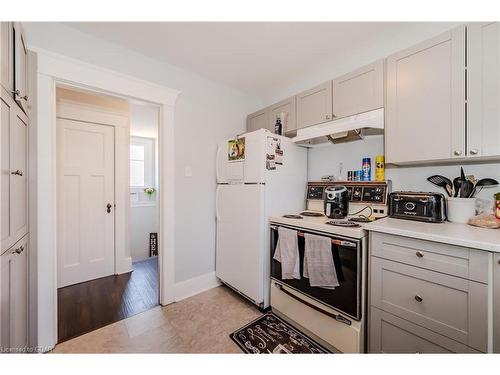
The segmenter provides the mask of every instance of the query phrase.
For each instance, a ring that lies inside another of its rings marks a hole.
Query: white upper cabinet
[[[13,22],[0,22],[0,78],[1,84],[10,94],[14,89],[14,64],[13,29]]]
[[[271,130],[269,124],[270,113],[268,108],[255,112],[247,116],[247,132],[251,132],[262,128]],[[272,130],[274,133],[274,128]]]
[[[467,25],[467,86],[468,90],[467,97],[467,147],[465,151],[465,157],[487,157],[500,156],[500,23],[475,23]]]
[[[334,95],[333,100],[334,106],[334,117],[340,118],[361,113],[384,107],[384,60],[379,60],[375,62],[339,77],[334,80]]]
[[[281,119],[282,127],[282,133],[286,135],[296,131],[297,127],[296,116],[296,97],[294,96],[275,104],[270,107],[270,112],[269,125],[270,129],[274,132],[274,126],[278,117]]]
[[[387,58],[387,92],[385,133],[386,159],[387,163],[426,162],[465,156],[465,26],[461,26],[434,38],[395,54]]]
[[[28,68],[26,42],[22,25],[18,22],[0,22],[0,80],[2,85],[5,89],[15,100],[20,107],[26,112],[27,108],[28,98],[27,94],[28,92],[27,82]]]
[[[1,132],[1,229],[1,250],[4,251],[10,247],[28,232],[28,217],[27,212],[28,208],[27,165],[27,150],[28,140],[27,119],[24,113],[19,109],[8,95],[4,89],[0,98]]]
[[[24,33],[21,24],[16,22],[13,27],[14,33],[14,98],[21,108],[26,112],[27,108],[28,95],[27,97],[28,89],[27,84],[28,80],[27,76],[28,72],[27,54],[27,50]]]
[[[332,120],[333,112],[333,81],[329,81],[296,95],[297,117],[297,129],[299,129],[318,124]]]

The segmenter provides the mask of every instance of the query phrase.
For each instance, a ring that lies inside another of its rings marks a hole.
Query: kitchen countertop
[[[460,224],[447,222],[441,223],[430,223],[390,218],[383,218],[363,226],[365,230],[390,234],[444,243],[494,252],[500,252],[500,229],[488,229],[475,227],[465,224]]]

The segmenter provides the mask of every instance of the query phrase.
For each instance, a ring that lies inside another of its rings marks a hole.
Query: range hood
[[[351,116],[312,126],[298,130],[296,137],[292,138],[293,142],[311,147],[323,144],[326,142],[337,143],[347,142],[362,139],[366,136],[383,134],[384,128],[384,108],[379,109]]]

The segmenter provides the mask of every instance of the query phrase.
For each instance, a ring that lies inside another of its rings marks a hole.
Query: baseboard
[[[222,284],[215,275],[215,272],[210,272],[205,274],[204,274],[175,284],[175,301],[179,301],[195,295],[218,286]]]

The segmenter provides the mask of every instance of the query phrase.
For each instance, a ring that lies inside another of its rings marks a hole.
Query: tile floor
[[[261,315],[258,309],[240,297],[228,288],[221,286],[165,307],[157,307],[57,345],[52,353],[243,353],[229,337],[232,332]]]

